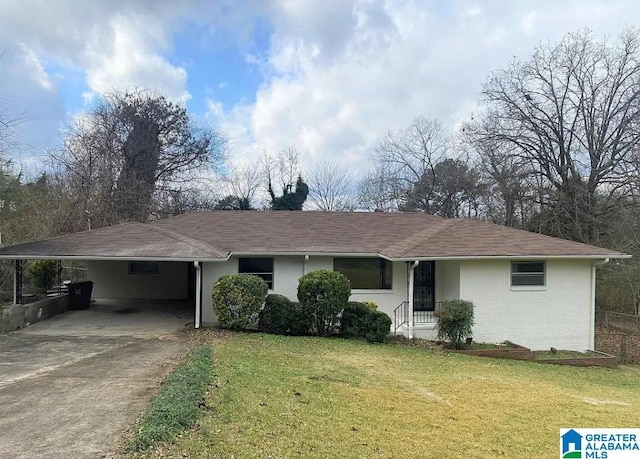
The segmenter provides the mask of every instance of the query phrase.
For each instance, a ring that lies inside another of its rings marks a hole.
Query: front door
[[[414,311],[435,311],[435,261],[422,261],[414,270],[414,290],[413,294],[414,302]]]

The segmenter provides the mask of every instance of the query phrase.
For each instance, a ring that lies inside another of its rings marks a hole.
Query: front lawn
[[[174,444],[149,453],[149,457],[292,458],[301,457],[383,457],[387,458],[428,457],[448,458],[471,457],[557,457],[560,427],[634,427],[640,425],[640,366],[622,366],[616,369],[536,365],[529,362],[481,358],[399,345],[379,345],[347,340],[253,334],[230,334],[209,339],[214,351],[213,378],[217,385],[211,392],[207,405],[214,408],[205,413],[196,429],[186,433]]]

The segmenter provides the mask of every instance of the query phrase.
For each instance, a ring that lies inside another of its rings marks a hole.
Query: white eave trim
[[[35,260],[44,259],[90,261],[157,261],[192,262],[196,260],[203,262],[227,262],[232,256],[245,257],[303,256],[362,258],[378,257],[390,261],[406,262],[448,260],[454,261],[465,260],[500,260],[507,259],[524,260],[567,259],[585,259],[602,260],[607,258],[614,259],[627,259],[633,256],[625,254],[589,255],[513,255],[477,256],[403,257],[397,258],[389,257],[379,253],[321,252],[231,252],[225,257],[211,258],[195,257],[145,257],[124,255],[120,256],[101,256],[79,255],[75,256],[63,255],[0,255],[0,259],[11,260],[19,259],[24,260]]]
[[[378,253],[369,253],[337,252],[324,252],[302,251],[297,252],[232,252],[229,256],[246,257],[263,257],[286,256],[307,256],[312,257],[316,256],[321,257],[338,257],[361,258],[376,258],[382,256]]]
[[[192,262],[195,260],[202,262],[226,262],[230,257],[230,253],[227,257],[223,258],[182,257],[139,257],[122,255],[124,256],[97,256],[81,255],[77,256],[61,255],[0,255],[0,259],[13,260],[19,259],[22,260],[39,260],[43,259],[64,260],[93,261],[135,261],[184,262]]]
[[[493,256],[489,255],[477,256],[457,256],[423,257],[406,257],[396,258],[390,257],[380,254],[379,256],[384,259],[391,261],[404,261],[409,262],[417,260],[422,261],[450,260],[454,261],[469,260],[501,260],[505,259],[524,260],[536,260],[559,259],[594,259],[601,260],[609,258],[622,259],[632,258],[632,255],[622,254],[616,255],[612,254],[602,255],[528,255],[524,254],[520,255],[497,255]]]

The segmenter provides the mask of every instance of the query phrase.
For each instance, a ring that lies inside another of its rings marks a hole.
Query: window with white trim
[[[341,272],[350,280],[352,289],[392,289],[392,281],[393,275],[391,262],[381,258],[334,258],[334,271]]]
[[[273,269],[273,258],[239,258],[239,267],[238,272],[242,274],[248,274],[255,275],[262,278],[267,284],[269,289],[273,291],[273,282],[274,278]]]
[[[545,286],[545,270],[546,266],[544,261],[513,261],[511,264],[511,286],[516,287]]]

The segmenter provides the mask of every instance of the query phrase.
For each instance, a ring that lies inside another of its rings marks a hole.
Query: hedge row
[[[342,273],[326,270],[312,271],[301,277],[298,287],[298,302],[292,302],[285,296],[273,294],[267,295],[266,283],[260,277],[243,274],[224,276],[213,287],[213,306],[221,326],[234,329],[256,328],[266,333],[296,335],[315,335],[324,336],[337,335],[347,338],[360,338],[375,342],[384,341],[390,330],[391,320],[386,314],[377,311],[368,304],[363,303],[347,302],[351,293],[350,282]]]

